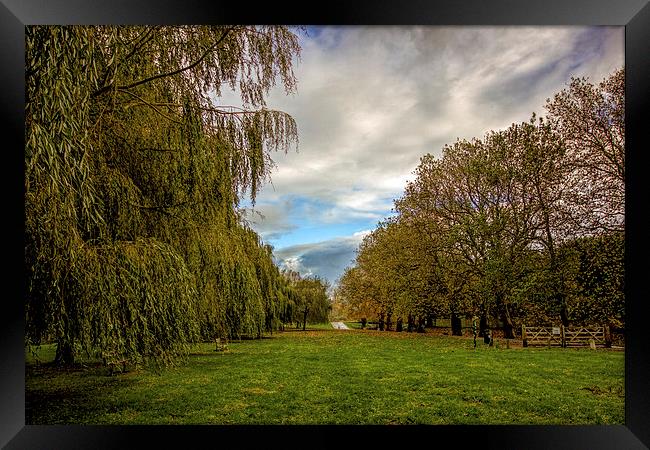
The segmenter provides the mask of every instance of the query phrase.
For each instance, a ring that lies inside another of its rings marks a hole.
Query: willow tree
[[[70,363],[79,349],[100,351],[108,358],[132,358],[168,362],[187,350],[187,343],[209,336],[255,333],[273,324],[265,318],[274,313],[276,274],[270,266],[270,256],[253,232],[240,223],[237,209],[241,197],[249,192],[253,199],[272,169],[271,151],[286,150],[297,141],[296,123],[287,113],[266,109],[265,97],[278,80],[289,93],[296,89],[292,66],[300,51],[297,37],[288,27],[218,26],[30,26],[26,28],[26,109],[25,188],[26,340],[30,345],[53,339],[57,342],[57,361]],[[218,104],[223,89],[238,90],[243,107]]]
[[[303,331],[306,330],[306,323],[322,323],[328,321],[331,305],[327,291],[330,287],[327,281],[317,276],[313,276],[301,277],[297,272],[287,271],[285,273],[290,281],[289,285],[292,293],[291,298],[292,302],[291,309],[292,313],[291,317],[291,321],[296,323],[296,327],[302,324]]]

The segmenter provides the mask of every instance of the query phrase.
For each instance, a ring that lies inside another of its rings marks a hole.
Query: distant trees
[[[339,281],[339,284],[336,289],[335,298],[336,302],[342,307],[348,317],[358,319],[365,317],[372,317],[376,315],[375,293],[374,293],[369,279],[364,273],[364,268],[357,266],[353,266],[345,269]]]
[[[287,113],[266,109],[264,96],[279,81],[289,93],[297,86],[291,65],[300,52],[296,34],[284,26],[27,26],[26,31],[25,216],[26,338],[29,345],[52,339],[57,342],[57,361],[70,364],[78,351],[99,351],[107,358],[126,358],[166,363],[185,353],[189,342],[223,336],[256,335],[279,326],[291,300],[290,289],[271,260],[271,251],[238,217],[239,198],[249,191],[253,199],[272,166],[270,151],[287,149],[297,142],[296,123]],[[217,103],[221,91],[229,87],[240,89],[244,109]]]
[[[301,323],[304,331],[307,323],[322,323],[327,322],[331,308],[329,297],[327,291],[329,287],[328,283],[315,276],[298,279],[293,286],[296,293],[297,302],[296,302],[294,318],[296,322]]]
[[[560,320],[565,326],[571,322],[607,321],[622,324],[623,298],[623,268],[622,263],[624,202],[624,84],[623,71],[619,70],[597,86],[584,79],[572,79],[569,87],[547,102],[548,118],[532,117],[530,121],[512,125],[504,130],[488,132],[483,139],[461,140],[444,147],[442,157],[437,159],[428,154],[422,157],[413,181],[408,183],[403,196],[395,201],[396,217],[381,223],[360,245],[354,267],[348,268],[340,280],[337,294],[352,312],[371,309],[379,321],[394,314],[420,318],[441,315],[451,317],[453,334],[460,334],[460,316],[479,315],[482,334],[491,319],[503,322],[505,337],[514,337],[515,319],[526,319],[528,323]]]

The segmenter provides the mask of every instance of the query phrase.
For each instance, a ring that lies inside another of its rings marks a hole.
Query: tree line
[[[106,358],[168,364],[187,353],[190,343],[224,337],[259,336],[301,319],[326,320],[327,298],[318,294],[322,281],[282,273],[274,263],[272,251],[246,223],[238,208],[241,197],[249,194],[253,202],[261,184],[268,179],[273,164],[271,152],[287,150],[298,143],[296,121],[286,113],[266,108],[265,97],[278,81],[289,94],[297,88],[292,63],[301,54],[297,35],[290,28],[276,26],[30,26],[26,27],[25,218],[25,297],[26,345],[57,342],[56,362],[71,363],[79,352],[96,353]],[[217,104],[223,89],[238,89],[244,107]]]
[[[505,129],[486,133],[482,139],[460,139],[444,148],[440,157],[424,154],[402,196],[394,201],[394,216],[383,221],[361,242],[353,265],[347,268],[339,281],[335,299],[352,318],[374,318],[382,329],[401,328],[403,322],[420,331],[435,318],[450,317],[453,334],[462,334],[460,318],[479,316],[481,334],[492,325],[502,323],[505,336],[511,338],[520,324],[603,324],[624,328],[624,196],[625,176],[624,69],[618,69],[596,85],[585,78],[573,77],[567,87],[545,101],[546,116],[514,124]]]

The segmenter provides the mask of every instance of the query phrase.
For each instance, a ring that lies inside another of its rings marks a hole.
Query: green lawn
[[[471,339],[408,333],[322,329],[305,332],[292,330],[263,339],[231,342],[227,353],[214,352],[214,344],[199,345],[186,364],[157,373],[141,370],[107,377],[105,369],[88,363],[85,369],[61,371],[44,364],[35,364],[32,355],[27,354],[26,401],[26,424],[411,424],[624,424],[624,353],[607,350],[574,349],[490,348],[483,345],[474,351]],[[53,349],[43,347],[39,355],[45,360],[53,358]]]
[[[308,330],[332,330],[333,328],[331,322],[325,322],[327,323],[315,324],[308,324],[306,328]]]

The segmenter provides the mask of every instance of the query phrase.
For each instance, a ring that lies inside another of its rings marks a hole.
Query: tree
[[[437,264],[443,269],[446,291],[450,296],[452,322],[458,324],[456,301],[459,297],[466,299],[465,313],[480,314],[482,334],[487,324],[487,318],[492,312],[504,322],[506,337],[513,337],[513,310],[518,306],[513,301],[513,291],[525,275],[525,263],[530,245],[544,245],[553,255],[555,238],[561,230],[561,200],[563,174],[562,167],[564,147],[548,123],[533,117],[528,123],[514,124],[502,131],[490,132],[481,140],[460,140],[444,149],[442,159],[436,160],[429,155],[422,158],[420,166],[416,170],[416,179],[407,186],[404,197],[397,202],[397,209],[403,216],[416,223],[430,234],[430,242],[437,242],[439,261],[446,260],[445,264]],[[551,266],[558,267],[556,258]]]
[[[446,238],[442,243],[445,253],[464,264],[455,267],[464,272],[468,270],[483,281],[482,304],[483,316],[487,315],[492,306],[497,310],[506,324],[506,335],[512,337],[512,327],[508,297],[513,281],[517,276],[518,253],[527,243],[528,230],[519,223],[523,205],[517,204],[515,195],[517,171],[512,165],[513,141],[517,139],[517,128],[512,128],[505,132],[489,133],[484,140],[460,141],[444,149],[443,157],[438,164],[425,159],[419,174],[422,178],[419,197],[425,199],[436,218],[432,219]]]
[[[254,201],[258,187],[270,174],[271,150],[288,149],[297,139],[296,122],[287,114],[266,109],[264,97],[278,79],[290,93],[296,86],[291,64],[300,51],[296,35],[285,27],[218,26],[28,26],[26,34],[25,262],[27,270],[26,339],[32,345],[51,338],[58,342],[57,358],[71,364],[78,349],[97,350],[112,358],[146,359],[166,364],[187,351],[187,343],[208,337],[257,333],[264,328],[267,313],[273,315],[277,276],[256,234],[241,223],[237,210],[240,197],[249,191]],[[244,109],[216,104],[223,88],[239,88]]]
[[[548,121],[539,120],[537,144],[531,147],[525,163],[532,169],[528,191],[533,194],[538,213],[536,219],[538,229],[535,242],[545,249],[546,264],[537,280],[544,279],[549,287],[540,289],[548,294],[552,309],[557,310],[563,325],[569,326],[568,298],[573,288],[574,264],[567,243],[582,237],[622,230],[624,214],[624,184],[625,180],[624,151],[625,126],[624,121],[624,70],[619,69],[595,87],[584,78],[572,78],[569,87],[547,100]]]
[[[591,237],[587,237],[575,240],[566,245],[571,249],[576,260],[575,265],[577,269],[574,274],[575,291],[569,304],[570,314],[573,320],[583,325],[602,324],[607,324],[617,328],[623,328],[625,323],[624,264],[624,234],[620,232],[614,232]]]
[[[416,179],[406,185],[404,196],[395,201],[395,209],[399,214],[400,220],[414,233],[412,240],[417,245],[413,250],[413,259],[418,262],[420,277],[426,279],[426,316],[430,317],[443,316],[452,318],[452,334],[461,336],[460,316],[473,310],[472,280],[471,271],[468,267],[467,263],[458,251],[458,243],[453,234],[450,222],[441,208],[443,204],[442,195],[443,186],[446,182],[445,171],[441,160],[436,160],[431,154],[422,156],[419,166],[415,170]],[[409,328],[415,326],[409,322]]]
[[[595,86],[584,78],[572,78],[568,87],[547,100],[546,107],[549,120],[566,145],[570,156],[569,162],[571,175],[567,180],[571,185],[572,226],[575,231],[585,235],[611,231],[620,231],[624,228],[625,144],[625,73],[622,67]]]
[[[408,315],[409,331],[414,327],[414,315],[443,313],[451,315],[453,334],[461,334],[460,315],[480,315],[481,335],[486,330],[489,317],[503,321],[505,337],[514,337],[515,317],[535,322],[554,322],[558,316],[565,327],[571,321],[606,320],[614,324],[623,322],[622,264],[624,201],[624,73],[620,69],[596,87],[583,79],[572,79],[570,86],[547,101],[548,119],[533,117],[527,122],[514,124],[503,130],[488,132],[482,139],[460,140],[444,147],[442,158],[424,155],[414,173],[416,178],[407,184],[403,196],[394,202],[397,216],[381,223],[360,245],[354,267],[349,269],[341,279],[341,293],[351,305],[373,309],[381,321],[393,313]]]
[[[377,319],[377,305],[375,301],[376,297],[373,292],[373,288],[364,272],[363,268],[356,266],[351,267],[347,267],[340,278],[336,290],[336,299],[343,304],[348,317],[354,319],[368,318],[373,319]]]
[[[331,305],[327,293],[329,286],[327,282],[315,276],[298,279],[293,286],[297,295],[297,301],[295,313],[297,321],[302,323],[304,332],[306,329],[307,322],[314,323],[322,323],[327,321],[331,309]]]

